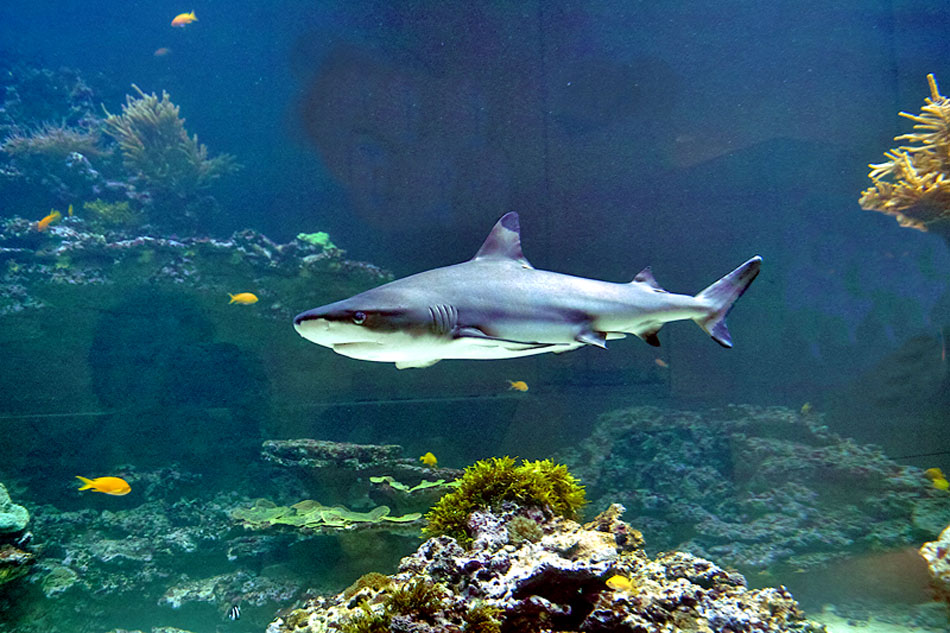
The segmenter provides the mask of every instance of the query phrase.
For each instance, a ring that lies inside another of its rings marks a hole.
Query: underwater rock
[[[933,487],[918,468],[900,465],[886,457],[877,447],[859,444],[830,432],[816,413],[803,414],[783,407],[732,406],[699,412],[637,407],[602,414],[591,437],[560,456],[586,484],[595,503],[610,499],[627,505],[649,544],[660,549],[683,549],[747,571],[813,570],[858,551],[897,549],[935,536],[923,528],[933,524],[926,516],[950,510],[950,495]]]
[[[187,580],[169,588],[157,603],[177,610],[187,603],[198,602],[211,604],[220,609],[224,609],[237,602],[259,606],[270,602],[278,605],[292,599],[299,593],[299,588],[292,583],[255,575],[243,570],[230,573],[192,580]]]
[[[29,521],[30,517],[29,513],[25,507],[13,503],[4,485],[0,482],[0,534],[8,534],[22,531],[26,526]]]
[[[0,315],[44,306],[41,296],[58,286],[69,285],[79,286],[121,284],[133,278],[139,284],[146,283],[189,287],[204,293],[211,291],[225,298],[236,289],[233,284],[252,284],[269,289],[260,298],[272,300],[270,309],[257,311],[263,316],[289,320],[296,312],[287,306],[297,293],[307,292],[308,300],[312,298],[312,285],[323,276],[338,284],[344,280],[354,284],[372,284],[391,280],[392,276],[374,265],[345,259],[345,250],[296,239],[286,244],[278,244],[258,232],[248,229],[236,232],[229,238],[157,236],[128,225],[103,223],[103,210],[110,206],[98,199],[92,206],[51,225],[46,231],[38,232],[33,221],[18,217],[0,219],[0,260],[6,264],[0,271]],[[22,298],[11,288],[23,288]]]
[[[921,555],[927,562],[936,599],[947,602],[950,607],[950,525],[941,532],[938,540],[925,543],[919,550]]]
[[[10,545],[2,545],[0,548],[0,586],[22,577],[26,575],[34,561],[34,555]]]
[[[262,456],[265,461],[284,467],[307,471],[322,469],[333,469],[357,472],[377,473],[396,476],[405,475],[427,478],[455,479],[461,474],[460,470],[441,467],[434,468],[421,465],[414,459],[401,457],[404,449],[399,445],[367,445],[302,438],[289,440],[266,440],[262,446]]]
[[[483,511],[469,524],[473,531],[472,548],[465,550],[453,537],[432,537],[402,561],[395,575],[355,585],[339,595],[314,598],[274,620],[266,630],[270,633],[344,631],[394,630],[440,632],[464,630],[497,631],[596,631],[601,632],[690,631],[822,632],[825,628],[805,619],[792,596],[784,588],[749,590],[740,574],[726,571],[707,560],[678,551],[650,559],[629,536],[636,531],[618,519],[623,507],[614,506],[585,526],[561,517],[547,518],[541,513],[531,515],[542,535],[538,541],[525,540],[516,545],[505,535],[507,524],[517,516],[525,517],[526,510],[513,505],[501,514]],[[604,581],[619,575],[630,581],[627,589],[611,589]]]

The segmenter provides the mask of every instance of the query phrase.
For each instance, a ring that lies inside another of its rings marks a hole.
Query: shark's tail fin
[[[731,348],[732,342],[725,320],[734,303],[745,291],[757,275],[760,269],[762,258],[758,255],[753,257],[696,295],[697,299],[707,304],[711,310],[707,316],[693,320],[718,343],[724,347]]]

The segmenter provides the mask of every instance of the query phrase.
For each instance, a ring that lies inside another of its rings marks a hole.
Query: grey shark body
[[[695,296],[669,293],[658,285],[647,267],[631,283],[612,283],[535,269],[522,255],[518,214],[509,212],[499,220],[476,255],[469,261],[412,275],[345,299],[299,314],[294,321],[297,332],[307,339],[350,358],[395,363],[398,368],[427,367],[443,359],[502,359],[550,352],[561,353],[589,345],[606,348],[606,341],[632,334],[654,345],[660,345],[655,333],[667,322],[691,318],[724,347],[733,346],[724,319],[735,300],[741,295],[759,272],[762,258],[755,256]]]

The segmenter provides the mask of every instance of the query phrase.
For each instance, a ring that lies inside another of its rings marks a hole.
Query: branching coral
[[[163,91],[161,98],[154,94],[146,94],[133,84],[139,98],[128,95],[120,116],[106,112],[106,131],[117,140],[127,168],[138,174],[152,188],[180,196],[186,197],[210,185],[216,178],[236,170],[238,166],[231,155],[224,154],[209,159],[206,146],[198,142],[197,135],[189,136],[184,126],[185,120],[179,116],[179,107],[170,101],[168,93]]]
[[[557,465],[549,460],[531,462],[524,460],[520,466],[515,466],[515,459],[504,457],[479,461],[466,469],[455,490],[443,496],[426,516],[427,524],[423,531],[428,536],[445,534],[465,542],[471,541],[467,526],[469,514],[480,509],[489,509],[505,501],[515,502],[523,506],[538,506],[546,509],[553,514],[573,519],[579,510],[586,502],[584,489],[563,465]]]
[[[870,165],[873,185],[862,193],[859,202],[862,208],[877,211],[894,216],[901,225],[924,231],[932,231],[950,241],[950,99],[941,95],[933,74],[927,74],[931,94],[919,115],[902,112],[898,114],[913,121],[915,132],[899,135],[894,139],[908,143],[885,153],[886,162]]]
[[[14,133],[5,139],[0,147],[3,151],[12,156],[35,156],[62,160],[74,152],[87,156],[96,156],[108,153],[99,146],[100,134],[95,130],[85,130],[64,125],[46,123],[26,132]]]

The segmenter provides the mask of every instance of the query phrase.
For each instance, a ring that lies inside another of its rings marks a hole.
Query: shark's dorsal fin
[[[658,283],[653,276],[651,268],[647,266],[636,275],[632,283],[644,283],[657,290],[664,290]]]
[[[533,268],[523,255],[520,239],[520,226],[518,214],[514,212],[509,212],[500,218],[472,260],[489,259],[508,259],[516,261],[526,268]]]

